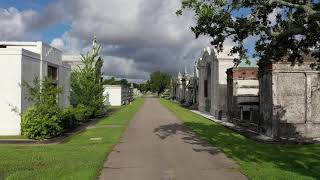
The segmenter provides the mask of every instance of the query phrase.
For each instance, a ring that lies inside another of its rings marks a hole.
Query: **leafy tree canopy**
[[[136,84],[136,87],[134,88],[136,88],[143,93],[148,93],[146,92],[151,91],[150,82],[150,81],[145,82],[147,83]]]
[[[155,71],[150,75],[150,79],[147,83],[151,91],[159,93],[158,94],[158,95],[164,91],[170,84],[171,76],[169,74],[159,71]]]
[[[87,53],[86,55],[82,55],[82,59],[81,59],[83,66],[76,69],[72,72],[71,77],[71,94],[70,98],[71,104],[75,107],[81,105],[87,108],[90,108],[93,116],[95,116],[100,113],[104,110],[104,101],[103,90],[104,92],[102,81],[102,74],[101,69],[103,65],[103,61],[99,54],[101,50],[101,46],[97,42],[95,37],[91,52]]]
[[[285,59],[294,63],[299,62],[303,62],[305,55],[311,55],[318,61],[314,63],[315,67],[320,68],[320,53],[319,49],[320,45],[320,21],[320,0],[183,0],[181,9],[177,11],[178,16],[182,14],[184,10],[191,9],[195,14],[197,24],[191,28],[197,38],[201,35],[208,35],[212,37],[211,43],[219,53],[223,50],[223,44],[227,39],[231,39],[235,44],[230,52],[232,54],[237,52],[241,58],[235,59],[235,63],[239,64],[241,60],[248,60],[248,50],[244,45],[244,41],[249,38],[256,39],[255,44],[255,52],[254,57],[259,57],[261,63],[271,60],[280,61]]]

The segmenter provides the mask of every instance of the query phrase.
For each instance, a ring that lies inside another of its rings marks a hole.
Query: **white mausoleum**
[[[130,88],[119,85],[105,85],[104,87],[105,105],[115,106],[119,106],[124,105],[130,103],[133,99],[133,88]]]
[[[70,79],[70,74],[71,70],[69,65],[62,63],[62,53],[61,51],[42,42],[0,42],[0,80],[2,85],[0,88],[0,135],[20,135],[21,131],[20,125],[21,121],[21,116],[12,110],[14,108],[20,112],[24,112],[30,105],[30,102],[25,98],[28,96],[26,87],[20,85],[25,81],[32,84],[35,77],[42,79],[47,76],[48,76],[54,79],[56,84],[63,87],[63,92],[59,97],[59,103],[61,107],[65,107],[69,105]]]
[[[214,116],[218,119],[226,119],[227,103],[227,79],[226,70],[234,66],[234,56],[230,56],[223,54],[217,54],[212,47],[208,47],[204,49],[202,56],[198,61],[199,79],[199,107],[198,105],[199,110],[204,112],[208,112]]]

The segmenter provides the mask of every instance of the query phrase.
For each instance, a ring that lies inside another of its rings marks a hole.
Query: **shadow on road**
[[[187,127],[185,125],[177,123],[171,123],[173,124],[168,124],[159,126],[159,127],[154,129],[154,133],[161,139],[164,140],[170,137],[176,138],[176,137],[180,138],[186,143],[191,144],[194,151],[197,152],[205,152],[209,153],[213,155],[219,153],[219,150],[206,142],[193,132]]]
[[[310,177],[318,179],[320,176],[320,157],[319,153],[320,147],[319,145],[279,145],[259,143],[246,138],[219,125],[206,122],[185,122],[185,125],[177,124],[171,124],[163,125],[155,129],[154,131],[159,138],[164,139],[176,136],[181,137],[185,143],[189,143],[195,145],[193,150],[198,152],[201,151],[205,151],[214,154],[220,151],[210,146],[215,146],[221,149],[230,157],[237,160],[238,163],[245,164],[253,168],[259,164],[260,168],[269,168],[270,164],[286,171],[303,175],[310,178]],[[265,175],[269,171],[264,171],[259,175]]]

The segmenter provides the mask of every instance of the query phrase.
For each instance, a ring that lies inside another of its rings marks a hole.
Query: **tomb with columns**
[[[171,98],[187,106],[193,106],[197,104],[198,100],[198,80],[197,69],[195,65],[193,75],[187,73],[186,67],[185,70],[184,75],[179,72],[177,77],[172,79],[171,82]]]

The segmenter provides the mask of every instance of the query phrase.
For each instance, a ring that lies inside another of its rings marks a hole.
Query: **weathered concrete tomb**
[[[198,60],[199,80],[199,111],[208,112],[216,118],[220,120],[226,119],[227,105],[227,76],[225,72],[229,68],[233,67],[234,65],[233,61],[235,57],[230,56],[226,55],[216,54],[212,47],[208,47],[204,49],[202,57]]]
[[[194,67],[194,71],[193,75],[189,74],[188,73],[186,69],[183,75],[179,72],[178,76],[177,77],[172,79],[171,82],[171,98],[187,106],[192,106],[198,103],[198,76],[196,67]]]
[[[237,120],[249,122],[256,123],[258,122],[259,114],[259,88],[258,71],[258,67],[234,67],[230,68],[226,71],[227,75],[227,115],[228,121],[232,122]]]
[[[259,78],[260,84],[260,104],[261,124],[267,136],[279,138],[315,138],[320,137],[320,72],[312,69],[310,65],[314,60],[310,58],[302,64],[293,65],[289,62],[273,62],[271,61],[260,66]]]
[[[183,92],[185,88],[183,87],[182,78],[183,78],[181,72],[179,72],[177,77],[171,79],[171,88],[172,86],[171,98],[174,100],[176,100],[180,102],[183,101],[184,97],[184,92]]]

